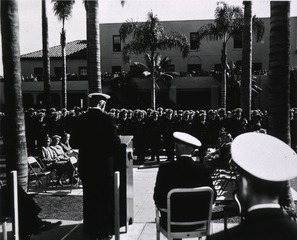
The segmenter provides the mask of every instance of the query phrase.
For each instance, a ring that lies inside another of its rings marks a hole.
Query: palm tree
[[[62,21],[62,29],[60,38],[62,57],[62,72],[63,70],[62,79],[62,107],[67,108],[67,85],[66,64],[66,47],[65,49],[66,43],[66,39],[65,20],[68,20],[71,15],[72,9],[75,2],[75,0],[51,0],[54,4],[53,10],[55,15],[57,16],[59,21]]]
[[[268,133],[276,137],[290,145],[290,122],[289,118],[290,104],[290,93],[289,70],[289,59],[290,37],[290,1],[271,1],[270,36],[269,71],[269,107],[268,112],[269,116]],[[291,195],[289,181],[280,199],[281,205],[287,207],[288,212],[294,212],[294,202]]]
[[[227,43],[231,38],[242,37],[243,21],[243,13],[241,7],[229,5],[223,2],[218,2],[217,6],[215,10],[215,18],[214,23],[207,24],[201,27],[198,31],[198,40],[199,44],[197,46],[199,47],[202,40],[210,37],[211,40],[216,40],[221,39],[222,41],[221,59],[222,73],[221,96],[221,106],[226,109],[226,94],[227,78],[226,74],[227,68]],[[254,17],[253,24],[253,28],[256,34],[257,42],[261,39],[264,33],[264,25],[262,21]]]
[[[173,78],[175,74],[173,73],[167,73],[165,72],[166,68],[170,65],[172,61],[169,57],[164,57],[163,60],[161,54],[157,53],[155,56],[154,61],[155,70],[154,70],[156,74],[155,79],[156,79],[155,84],[155,88],[158,89],[160,88],[158,84],[157,85],[158,80],[162,81],[166,84],[169,89],[170,85],[170,82]],[[143,76],[146,77],[151,76],[150,67],[151,63],[151,59],[149,54],[145,54],[144,58],[145,62],[145,64],[140,62],[134,62],[132,63],[137,69],[132,72],[137,72],[136,75],[140,73],[142,77]]]
[[[244,6],[244,22],[243,31],[242,54],[242,70],[241,93],[241,107],[242,107],[245,118],[249,121],[251,120],[251,101],[252,93],[251,89],[252,67],[252,2],[250,1],[245,1],[243,2]]]
[[[50,89],[51,85],[50,80],[50,66],[49,49],[49,45],[48,26],[48,22],[46,6],[46,0],[42,0],[42,35],[43,55],[43,66],[44,86],[44,94],[43,105],[48,111],[51,106],[51,100]]]
[[[20,58],[19,35],[18,0],[7,0],[1,2],[1,19],[2,51],[3,55],[4,81],[5,109],[4,127],[4,143],[6,158],[6,164],[7,174],[12,170],[17,170],[18,176],[18,181],[20,186],[26,189],[28,177],[27,153],[25,133],[25,123],[22,99],[22,92],[21,71]]]
[[[87,62],[88,70],[89,92],[91,93],[96,92],[100,93],[102,91],[101,72],[100,59],[100,31],[99,27],[98,4],[98,0],[85,0],[84,3],[85,3],[87,22]]]
[[[124,42],[129,37],[131,37],[131,41],[124,46],[122,51],[123,57],[124,62],[127,63],[131,62],[131,54],[139,55],[147,52],[147,58],[150,59],[149,68],[151,76],[151,108],[156,110],[156,73],[155,60],[159,50],[164,50],[168,49],[175,48],[179,49],[185,58],[189,53],[189,44],[186,36],[178,32],[173,32],[167,33],[164,28],[163,24],[159,21],[158,17],[153,15],[153,12],[148,12],[148,21],[140,23],[131,21],[124,22],[121,26],[119,32],[121,38]]]
[[[237,61],[236,63],[230,62],[228,65],[227,76],[228,74],[227,82],[229,83],[227,84],[228,100],[229,108],[232,109],[243,106],[243,104],[240,105],[240,99],[242,99],[242,94],[246,94],[248,92],[249,96],[245,98],[247,104],[248,103],[250,111],[251,111],[252,104],[252,100],[260,94],[262,90],[261,87],[258,86],[256,81],[257,77],[252,75],[250,77],[248,80],[249,82],[248,89],[243,90],[243,89],[248,87],[243,85],[245,85],[243,81],[243,74],[242,61]],[[250,115],[250,112],[249,114],[245,114],[247,115],[246,119],[248,119],[248,115]]]

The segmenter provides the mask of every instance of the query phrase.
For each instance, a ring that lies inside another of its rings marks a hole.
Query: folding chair
[[[77,163],[78,161],[76,157],[72,156],[69,161],[70,161],[72,168],[73,172],[72,173],[72,178],[70,179],[71,185],[70,193],[71,192],[73,188],[73,184],[74,185],[78,188],[79,186],[79,184],[80,180],[78,171],[77,167]],[[74,182],[73,181],[75,177],[77,180],[78,181],[74,184]]]
[[[7,209],[4,210],[5,207],[7,207],[3,205],[5,205],[1,199],[0,204],[0,223],[2,226],[2,238],[3,240],[7,240],[8,239],[7,228],[7,223],[9,219],[9,218],[5,213],[4,215],[4,211]],[[0,197],[2,193],[2,188],[4,185],[2,181],[0,179],[0,194],[1,192]]]
[[[184,238],[192,238],[196,237],[201,239],[201,237],[210,235],[210,227],[212,211],[212,207],[214,194],[213,190],[209,187],[201,187],[197,188],[180,188],[172,189],[167,195],[167,209],[158,209],[156,206],[156,220],[157,240],[160,240],[160,231],[167,239]]]
[[[226,168],[222,169],[216,169],[216,170],[212,175],[213,183],[215,186],[217,190],[217,195],[218,197],[223,195],[225,190],[230,183],[235,182],[236,182],[237,176],[234,166],[232,162],[232,160],[231,158]]]
[[[42,181],[44,177],[46,179],[45,183],[48,184],[51,172],[52,171],[45,171],[35,157],[31,156],[30,155],[27,159],[28,163],[28,168],[29,166],[28,173],[28,181],[29,181],[27,190],[29,190],[29,183],[34,180],[36,181],[36,186],[37,188],[38,184],[42,186],[43,189],[46,193],[46,188]]]

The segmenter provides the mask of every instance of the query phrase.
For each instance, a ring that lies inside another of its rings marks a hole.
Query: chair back
[[[35,157],[31,156],[30,156],[27,158],[28,164],[33,165],[31,164],[37,163],[37,161]]]
[[[27,160],[29,167],[29,171],[30,169],[31,173],[36,173],[42,171],[43,171],[43,167],[40,164],[35,157],[31,156],[28,156]]]
[[[210,226],[214,193],[210,187],[199,187],[197,188],[181,188],[173,189],[168,193],[167,198],[167,228],[168,236],[169,240],[171,234],[173,238],[194,237],[206,236],[210,234]]]
[[[78,161],[76,157],[72,156],[69,158],[69,159],[71,163],[72,164],[76,164]]]
[[[28,156],[27,160],[30,170],[32,170],[34,172],[42,172],[46,171],[46,168],[42,162],[37,160],[34,156]]]

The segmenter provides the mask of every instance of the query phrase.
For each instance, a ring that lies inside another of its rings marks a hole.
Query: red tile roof
[[[87,41],[85,40],[76,40],[66,44],[66,56],[69,57],[77,57],[81,56],[82,57],[86,57],[87,43]],[[49,57],[52,58],[58,58],[62,56],[61,50],[61,46],[59,44],[58,46],[54,46],[49,48]],[[22,59],[27,58],[42,58],[43,54],[42,50],[38,50],[40,51],[37,51],[21,55],[21,57]]]

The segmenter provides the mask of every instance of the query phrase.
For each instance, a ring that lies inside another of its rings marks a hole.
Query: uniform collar
[[[180,155],[180,157],[192,157],[192,155],[190,154],[184,154]]]
[[[280,206],[280,205],[276,203],[266,203],[262,204],[258,204],[254,205],[247,210],[249,212],[253,211],[254,210],[262,209],[273,208],[278,208],[279,210]]]

